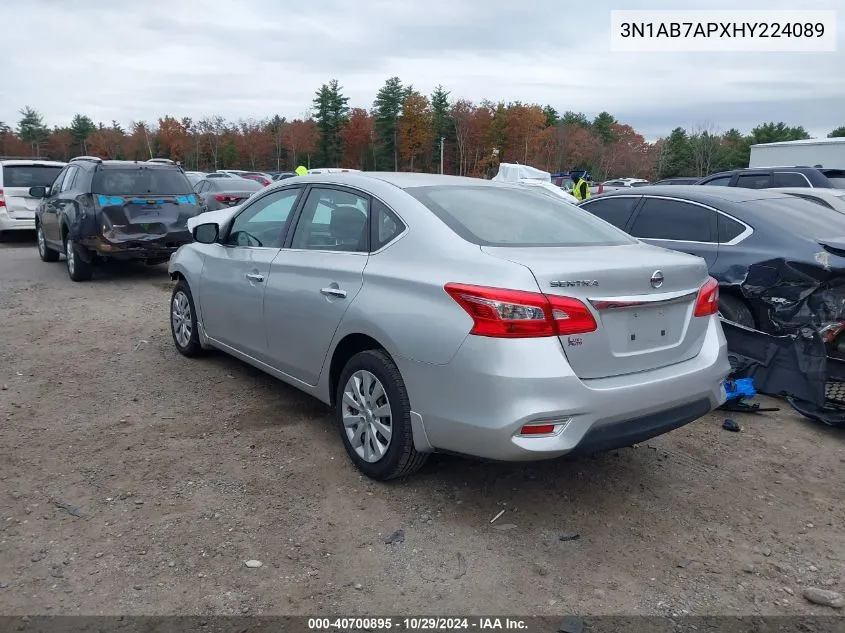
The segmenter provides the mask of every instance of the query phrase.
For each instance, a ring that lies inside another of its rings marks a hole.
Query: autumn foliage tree
[[[123,152],[125,136],[122,130],[114,127],[102,127],[89,136],[87,140],[88,151],[97,156],[104,159],[119,159],[123,158]]]
[[[373,119],[364,108],[353,108],[350,112],[348,121],[342,131],[342,137],[344,149],[343,160],[343,166],[351,168],[364,169],[367,164],[368,156],[371,152],[374,132]]]
[[[306,166],[310,165],[311,158],[317,150],[319,139],[319,131],[315,122],[311,119],[298,119],[291,122],[285,130],[285,143],[291,153],[292,163],[295,166],[301,163],[302,154],[306,156]]]
[[[423,153],[429,151],[433,136],[432,119],[432,113],[429,107],[429,101],[425,96],[417,92],[412,92],[405,97],[402,107],[402,115],[399,121],[399,132],[398,136],[400,156],[407,162],[410,171],[414,171],[415,163]]]
[[[182,161],[189,143],[189,139],[187,131],[181,121],[171,116],[166,116],[158,120],[158,138],[159,152],[165,157],[175,161]]]
[[[250,170],[257,170],[261,159],[265,158],[273,150],[273,139],[268,133],[266,121],[257,121],[253,119],[240,120],[235,138],[235,145],[241,157],[245,158]]]

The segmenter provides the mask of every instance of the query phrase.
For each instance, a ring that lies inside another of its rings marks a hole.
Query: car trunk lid
[[[700,352],[707,329],[707,319],[694,316],[698,292],[708,278],[706,263],[699,258],[642,244],[603,247],[553,247],[549,248],[481,247],[484,253],[526,266],[532,272],[543,294],[573,297],[587,305],[599,326],[594,332],[557,337],[575,374],[586,379],[607,377],[645,371],[682,362],[694,357]]]

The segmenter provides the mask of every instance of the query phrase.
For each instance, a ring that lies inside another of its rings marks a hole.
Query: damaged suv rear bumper
[[[152,235],[147,238],[134,236],[125,240],[112,240],[100,235],[83,241],[83,245],[101,257],[120,260],[147,259],[160,259],[165,260],[181,246],[192,241],[192,237],[189,231],[185,230],[162,235]]]

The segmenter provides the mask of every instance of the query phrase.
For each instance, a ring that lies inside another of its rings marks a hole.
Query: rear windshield
[[[181,170],[156,167],[139,166],[112,168],[104,168],[95,172],[92,183],[92,193],[117,196],[124,195],[181,195],[193,193],[191,185],[187,178]]]
[[[626,234],[589,213],[559,198],[525,189],[494,186],[436,186],[407,188],[406,192],[422,203],[462,238],[474,244],[489,246],[541,247],[560,246],[615,245],[631,243],[635,241]]]
[[[839,169],[820,169],[821,173],[830,181],[833,188],[841,189],[845,189],[845,170]]]
[[[242,192],[249,191],[258,191],[264,188],[262,184],[253,180],[244,178],[230,178],[226,179],[215,179],[209,181],[215,191],[238,191]]]
[[[41,186],[50,187],[63,167],[59,166],[21,165],[3,165],[3,187],[19,187],[28,188],[36,186]]]
[[[787,234],[801,236],[813,239],[845,235],[845,215],[832,209],[799,197],[789,196],[781,198],[767,198],[742,202],[740,206],[752,209],[771,222]]]

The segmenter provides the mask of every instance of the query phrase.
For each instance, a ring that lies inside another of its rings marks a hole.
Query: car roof
[[[720,200],[737,203],[752,200],[775,198],[782,198],[790,194],[764,189],[751,189],[736,187],[721,187],[701,185],[648,185],[624,191],[610,191],[591,198],[593,200],[622,195],[632,196],[651,195],[677,197],[705,203],[709,201]]]
[[[7,166],[33,166],[31,165],[48,166],[63,167],[68,163],[43,159],[34,158],[32,159],[20,159],[0,160],[0,164]]]
[[[181,167],[173,163],[152,162],[144,161],[114,160],[109,159],[100,161],[86,160],[76,161],[72,164],[78,165],[97,166],[112,168],[142,166],[152,169],[177,170],[181,171]]]
[[[468,177],[434,174],[397,172],[333,172],[318,174],[313,174],[277,181],[277,183],[283,182],[285,187],[300,182],[318,182],[366,186],[367,182],[375,180],[391,184],[401,189],[435,186],[503,186],[507,184],[494,181]]]

